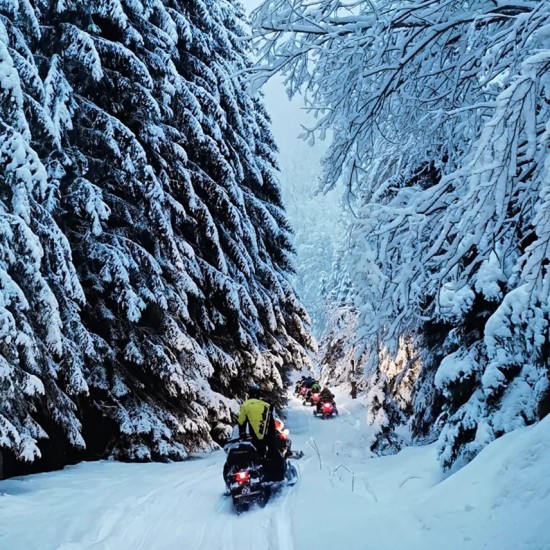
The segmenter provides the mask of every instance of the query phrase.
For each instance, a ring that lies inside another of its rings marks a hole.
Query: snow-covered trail
[[[224,459],[223,451],[182,463],[158,464],[85,463],[59,471],[0,482],[0,550],[249,550],[307,550],[322,547],[350,550],[451,549],[550,550],[550,529],[545,525],[550,511],[550,484],[547,473],[547,461],[550,454],[550,418],[531,428],[517,431],[491,445],[476,461],[441,483],[433,446],[407,449],[395,457],[371,458],[366,450],[362,403],[343,400],[340,417],[325,421],[314,417],[311,410],[293,399],[287,423],[296,449],[302,449],[307,455],[297,463],[301,476],[297,485],[280,492],[263,508],[237,516],[228,497],[223,496],[222,466]]]

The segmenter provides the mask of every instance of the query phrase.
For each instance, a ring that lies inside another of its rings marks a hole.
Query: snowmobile
[[[308,394],[305,399],[303,403],[305,405],[309,404],[313,406],[316,406],[319,401],[321,396],[320,391],[316,391]]]
[[[284,479],[280,481],[272,481],[268,479],[261,459],[255,447],[250,440],[237,439],[229,442],[225,447],[227,455],[226,462],[224,466],[224,479],[228,493],[232,498],[235,509],[238,513],[244,512],[253,504],[257,504],[262,507],[266,505],[272,493],[285,485],[293,485],[297,482],[298,474],[294,465],[285,458],[285,470]],[[291,456],[288,458],[299,458],[299,456]]]
[[[314,416],[320,415],[322,419],[327,419],[338,413],[333,401],[327,400],[322,402],[319,408],[316,407],[313,412]]]
[[[250,504],[256,503],[264,507],[270,496],[270,490],[266,483],[264,468],[257,451],[251,441],[237,439],[230,442],[224,447],[227,454],[226,462],[224,466],[224,479],[228,492],[232,498],[235,509],[239,512],[246,510]]]

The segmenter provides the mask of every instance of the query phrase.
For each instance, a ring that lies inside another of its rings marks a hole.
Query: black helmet
[[[248,397],[251,398],[259,398],[260,396],[260,388],[257,384],[253,383],[249,385],[248,392]]]

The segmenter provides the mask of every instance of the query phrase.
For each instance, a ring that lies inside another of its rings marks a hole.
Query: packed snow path
[[[444,481],[436,465],[434,446],[410,448],[396,456],[372,459],[365,450],[364,415],[360,402],[342,402],[340,417],[325,421],[314,417],[298,400],[293,400],[288,421],[295,449],[301,449],[307,454],[298,464],[301,476],[297,485],[279,492],[264,509],[254,509],[237,517],[224,490],[221,472],[224,459],[223,451],[182,463],[158,464],[85,463],[54,473],[48,473],[0,482],[0,550],[306,550],[322,548],[353,550],[479,549],[512,550],[546,550],[550,549],[548,458],[550,454],[550,417],[534,427],[516,431],[491,445],[473,463]]]

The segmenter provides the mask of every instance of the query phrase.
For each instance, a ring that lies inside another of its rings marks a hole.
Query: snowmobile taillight
[[[238,483],[245,483],[249,481],[250,477],[250,476],[249,472],[245,471],[240,471],[235,474],[235,478]]]
[[[332,404],[330,403],[324,403],[323,406],[322,405],[324,411],[328,411],[332,410]]]

